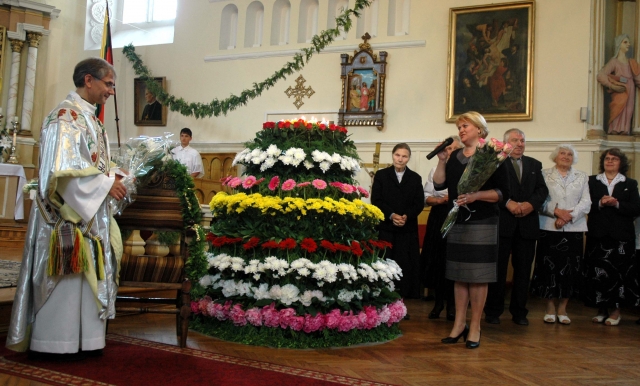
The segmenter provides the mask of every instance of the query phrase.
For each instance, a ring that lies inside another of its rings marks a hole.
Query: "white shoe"
[[[621,319],[621,315],[619,315],[617,319],[610,318],[610,317],[605,320],[605,325],[610,326],[616,326],[620,323]]]
[[[558,315],[558,319],[559,323],[566,325],[569,325],[571,322],[570,318],[566,315]]]
[[[556,315],[550,314],[545,314],[544,319],[543,319],[545,323],[555,323],[556,321]]]
[[[595,323],[603,323],[608,317],[608,315],[604,314],[598,314],[592,318],[592,322]]]

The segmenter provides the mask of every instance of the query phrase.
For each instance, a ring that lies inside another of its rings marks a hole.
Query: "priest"
[[[109,198],[122,199],[126,193],[126,189],[110,164],[110,149],[106,131],[95,115],[96,104],[105,104],[109,97],[114,94],[116,72],[109,63],[100,58],[89,58],[78,63],[74,69],[73,80],[76,87],[45,119],[41,129],[38,194],[31,211],[24,249],[22,265],[14,301],[6,347],[18,351],[30,350],[31,357],[100,354],[105,345],[106,320],[115,316],[115,301],[117,290],[117,266],[123,250],[120,233],[109,208]]]

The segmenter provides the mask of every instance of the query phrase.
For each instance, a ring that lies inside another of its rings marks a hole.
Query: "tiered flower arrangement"
[[[209,272],[199,282],[203,296],[191,304],[196,319],[191,325],[194,329],[225,339],[249,344],[301,348],[341,346],[392,339],[401,334],[397,324],[407,312],[392,283],[402,276],[401,270],[395,262],[384,258],[385,250],[393,246],[377,239],[375,227],[384,217],[377,207],[361,201],[370,194],[355,183],[354,175],[359,169],[359,160],[354,143],[349,139],[346,128],[324,123],[295,120],[265,123],[255,139],[245,144],[247,149],[237,154],[234,163],[245,165],[244,177],[227,177],[221,182],[233,190],[235,194],[219,193],[209,203],[214,216],[211,233],[207,237],[211,247],[208,256]]]

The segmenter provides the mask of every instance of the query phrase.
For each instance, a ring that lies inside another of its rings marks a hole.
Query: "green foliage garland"
[[[367,343],[389,341],[397,338],[402,335],[398,322],[389,327],[384,324],[370,330],[364,330],[354,329],[347,332],[340,332],[328,329],[312,333],[287,329],[264,327],[256,327],[251,325],[235,326],[231,320],[221,321],[200,315],[196,315],[190,323],[189,328],[207,335],[218,337],[223,340],[236,342],[244,344],[282,348],[303,349],[314,349],[350,346]]]
[[[142,60],[135,52],[135,47],[131,43],[123,48],[123,53],[131,63],[135,72],[145,83],[147,88],[156,95],[157,100],[164,105],[168,106],[172,111],[176,111],[185,116],[194,116],[198,118],[225,115],[230,111],[247,104],[249,100],[254,99],[283,79],[297,71],[301,70],[314,54],[320,52],[331,43],[341,34],[341,30],[348,32],[352,26],[351,16],[360,17],[360,11],[371,5],[372,0],[356,0],[353,9],[348,9],[336,18],[336,27],[322,32],[311,39],[312,47],[302,49],[300,53],[295,54],[293,60],[288,62],[279,70],[262,82],[253,84],[253,88],[242,91],[239,96],[233,95],[221,101],[216,98],[208,104],[192,102],[188,102],[183,99],[167,93],[153,78],[151,71],[145,66]]]
[[[183,220],[185,224],[185,229],[190,230],[195,232],[190,241],[188,247],[189,257],[185,265],[187,276],[192,282],[193,287],[191,292],[192,298],[197,299],[203,295],[204,290],[199,283],[200,279],[207,273],[207,262],[204,249],[205,243],[205,234],[203,229],[199,225],[202,219],[202,214],[200,204],[194,192],[195,185],[185,166],[174,160],[169,160],[163,165],[162,170],[164,173],[174,180],[177,194],[181,203]]]

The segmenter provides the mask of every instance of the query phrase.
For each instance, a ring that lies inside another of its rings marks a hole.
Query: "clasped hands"
[[[391,221],[392,220],[394,225],[400,227],[404,226],[406,222],[407,218],[406,214],[401,216],[397,214],[393,214],[391,217]]]
[[[568,210],[556,208],[554,211],[554,214],[556,218],[555,225],[556,229],[561,229],[563,226],[572,221],[572,216],[571,214],[572,210]]]
[[[600,203],[601,206],[617,206],[618,204],[618,200],[615,198],[611,196],[606,195],[601,198]]]
[[[506,205],[507,210],[508,210],[516,217],[522,217],[526,216],[531,213],[534,209],[532,205],[528,202],[515,202],[514,200],[510,200]]]

